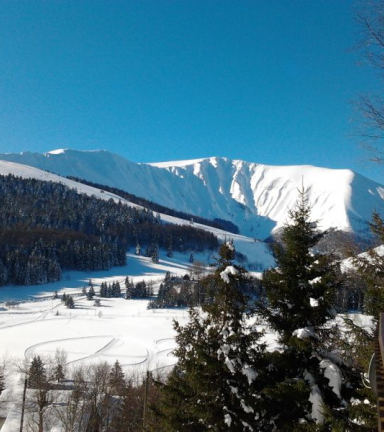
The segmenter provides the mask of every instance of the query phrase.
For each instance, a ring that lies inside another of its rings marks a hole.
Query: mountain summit
[[[347,169],[330,169],[311,166],[271,166],[219,157],[215,157],[184,161],[138,164],[107,151],[82,151],[62,149],[42,154],[26,152],[19,154],[0,154],[0,159],[20,163],[56,173],[63,176],[74,176],[98,183],[115,187],[177,210],[211,219],[217,218],[231,221],[238,226],[242,234],[264,239],[281,228],[288,219],[288,212],[294,206],[298,196],[298,190],[303,186],[307,190],[313,219],[319,221],[319,227],[323,230],[332,228],[360,235],[365,232],[373,210],[384,214],[384,186]]]

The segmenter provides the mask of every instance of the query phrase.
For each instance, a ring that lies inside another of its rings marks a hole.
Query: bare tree
[[[86,405],[89,416],[88,426],[87,427],[86,432],[91,432],[108,429],[107,428],[111,420],[112,411],[112,402],[111,400],[109,380],[111,368],[106,362],[98,364],[92,365],[87,370],[86,378],[87,382],[85,400]]]
[[[64,432],[68,432],[81,431],[85,430],[88,419],[86,413],[85,395],[87,394],[87,387],[86,374],[83,367],[74,368],[72,375],[72,381],[73,383],[72,388],[69,388],[61,392],[60,396],[55,405],[55,418],[59,421]]]
[[[356,12],[355,17],[358,24],[359,34],[359,41],[354,48],[361,53],[363,57],[376,71],[379,80],[384,84],[384,3],[383,0],[362,1],[362,8]],[[358,135],[362,137],[362,146],[371,153],[370,160],[382,164],[384,163],[384,97],[380,94],[366,94],[359,97],[357,104],[358,109],[362,117],[361,126],[358,131]]]

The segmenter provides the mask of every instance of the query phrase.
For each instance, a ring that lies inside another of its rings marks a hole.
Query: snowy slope
[[[230,160],[223,158],[211,158],[195,161],[174,162],[153,164],[186,179],[193,176],[198,177],[205,186],[212,200],[220,203],[221,213],[219,217],[225,218],[226,214],[231,216],[232,221],[243,228],[243,232],[250,234],[255,233],[265,238],[272,231],[281,228],[288,219],[288,211],[294,207],[300,189],[304,186],[308,191],[308,196],[312,209],[312,218],[320,222],[320,228],[325,229],[332,227],[342,230],[358,232],[366,228],[366,221],[370,220],[373,209],[383,210],[384,187],[350,170],[339,170],[307,166],[269,166],[237,160]]]
[[[112,193],[91,187],[45,171],[26,165],[0,160],[0,175],[5,175],[12,174],[24,178],[32,178],[44,181],[50,181],[63,184],[78,191],[78,192],[106,200],[112,199],[116,202],[120,201],[128,206],[141,207]],[[255,268],[264,269],[274,265],[274,260],[268,247],[264,242],[255,242],[254,239],[241,235],[235,235],[222,230],[196,223],[195,222],[194,227],[202,229],[211,232],[217,237],[222,240],[232,238],[236,246],[236,250],[248,257],[248,264]],[[171,216],[160,214],[161,219],[166,223],[182,225],[190,224],[191,222]]]
[[[307,189],[314,219],[320,221],[322,230],[332,227],[343,230],[358,233],[365,230],[373,209],[379,210],[383,209],[384,187],[350,170],[337,170],[307,166],[269,166],[237,160],[216,157],[186,161],[167,162],[152,164],[137,164],[106,151],[81,151],[60,149],[43,154],[25,152],[21,154],[0,154],[0,158],[33,166],[63,175],[72,175],[85,178],[91,181],[116,187],[159,203],[165,206],[211,219],[218,218],[229,220],[239,226],[242,234],[263,239],[282,226],[288,220],[288,213],[295,203],[302,184]]]

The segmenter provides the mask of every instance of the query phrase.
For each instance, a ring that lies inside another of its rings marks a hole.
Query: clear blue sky
[[[349,51],[355,42],[357,29],[353,19],[354,1],[344,0],[138,0],[134,1],[0,0],[0,152],[45,151],[57,148],[106,149],[138,162],[196,158],[216,155],[270,164],[304,164],[353,169],[384,183],[383,171],[362,162],[365,155],[350,136],[354,130],[352,101],[359,93],[379,88],[374,73],[369,68],[356,65],[357,55]]]

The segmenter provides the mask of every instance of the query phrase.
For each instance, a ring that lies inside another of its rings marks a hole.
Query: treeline
[[[148,309],[155,309],[181,307],[193,307],[202,306],[210,303],[215,299],[216,284],[214,275],[208,275],[203,278],[199,277],[195,278],[187,274],[182,277],[171,275],[168,271],[164,279],[160,285],[158,295],[148,303]],[[253,299],[260,298],[263,294],[261,283],[259,280],[248,275],[244,279],[242,285],[243,292]]]
[[[23,285],[42,284],[59,280],[63,269],[90,270],[105,270],[126,264],[126,250],[139,244],[168,248],[179,251],[213,249],[217,247],[217,239],[213,234],[187,226],[164,224],[149,210],[133,208],[112,200],[105,201],[78,192],[61,184],[33,179],[24,179],[9,175],[0,177],[0,285],[11,283]]]
[[[153,211],[187,220],[192,221],[205,225],[224,230],[235,234],[239,234],[239,229],[233,222],[214,217],[214,220],[207,219],[202,217],[175,210],[153,202],[114,187],[94,183],[87,180],[72,176],[68,176],[68,178],[80,183],[113,193],[133,203],[140,205]]]

